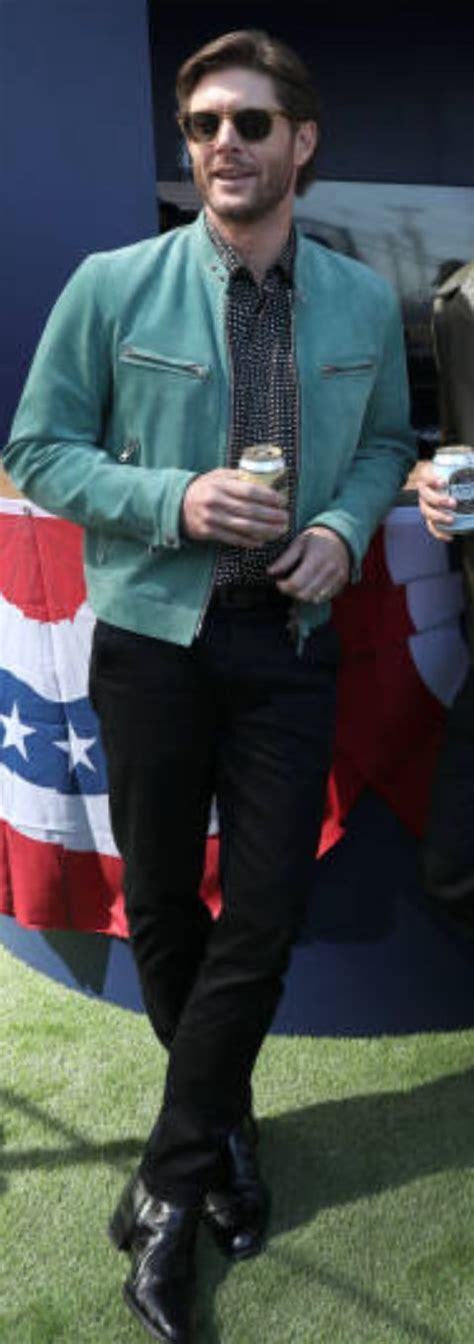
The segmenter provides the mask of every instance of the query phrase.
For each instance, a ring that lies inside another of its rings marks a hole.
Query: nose
[[[218,146],[228,146],[237,145],[241,143],[239,135],[229,114],[223,114],[213,143]]]

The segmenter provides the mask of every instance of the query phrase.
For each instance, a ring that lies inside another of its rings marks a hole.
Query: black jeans
[[[427,832],[421,848],[422,875],[426,890],[432,896],[442,901],[451,902],[474,896],[474,669],[472,666],[448,714],[444,734],[435,774]]]
[[[129,633],[99,621],[94,636],[90,683],[91,698],[100,720],[108,767],[111,815],[115,840],[124,860],[126,909],[145,1005],[155,1032],[170,1051],[163,1107],[145,1149],[141,1172],[152,1193],[175,1202],[194,1202],[208,1188],[227,1135],[249,1109],[251,1071],[280,995],[291,948],[305,914],[322,816],[333,739],[338,652],[336,635],[329,624],[310,635],[300,657],[287,630],[287,606],[241,610],[212,604],[201,637],[189,648]],[[215,922],[198,896],[212,795],[218,803],[223,911]]]

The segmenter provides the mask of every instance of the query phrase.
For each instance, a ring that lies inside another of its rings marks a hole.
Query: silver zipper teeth
[[[292,297],[291,306],[291,355],[293,364],[294,372],[296,396],[296,433],[295,456],[295,482],[294,501],[293,520],[290,516],[290,536],[293,524],[295,535],[297,535],[298,519],[298,487],[300,463],[301,414],[301,408],[300,385],[298,373],[296,354],[295,323],[295,303]]]
[[[195,631],[195,639],[200,635],[210,603],[214,586],[214,580],[217,567],[217,556],[213,565],[208,588]]]
[[[224,313],[224,324],[225,338],[228,358],[229,376],[229,430],[231,425],[231,414],[233,402],[234,390],[234,373],[228,334],[227,313],[227,305],[229,301],[229,286],[227,286],[226,297],[226,310]],[[216,557],[211,574],[209,586],[196,629],[195,638],[200,635],[209,606],[211,601],[218,561],[217,555]],[[227,450],[227,460],[226,464],[229,465],[229,441],[228,439]]]
[[[138,456],[140,448],[139,440],[133,439],[124,444],[123,448],[119,454],[117,459],[120,464],[127,464],[133,457]]]
[[[175,365],[170,362],[163,361],[145,353],[137,351],[132,348],[127,348],[122,350],[120,357],[123,362],[151,365],[153,367],[159,367],[176,373],[185,372],[189,372],[194,376],[201,378],[207,378],[208,372],[207,367],[194,363],[188,363],[181,365],[177,362]]]
[[[338,374],[349,375],[356,372],[364,372],[373,368],[373,361],[369,361],[361,364],[347,366],[331,365],[322,366],[322,373],[326,375],[331,374]]]

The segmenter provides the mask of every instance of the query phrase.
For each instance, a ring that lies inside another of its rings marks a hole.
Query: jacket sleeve
[[[21,491],[41,507],[88,528],[141,540],[148,546],[180,546],[179,518],[183,492],[195,473],[175,468],[147,468],[117,463],[104,445],[113,384],[114,314],[106,305],[107,256],[94,255],[86,259],[73,275],[52,310],[36,352],[3,455],[4,468]]]
[[[398,304],[392,291],[387,286],[388,304],[382,349],[375,382],[366,410],[356,450],[330,506],[313,518],[307,526],[322,525],[338,533],[348,545],[353,561],[352,578],[355,582],[360,576],[361,564],[372,535],[393,503],[416,458],[416,439],[409,422],[409,395],[403,331]]]

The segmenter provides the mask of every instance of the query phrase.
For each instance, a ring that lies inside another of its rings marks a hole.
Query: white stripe
[[[458,570],[413,581],[407,585],[406,595],[408,610],[415,629],[419,631],[440,627],[459,619],[464,609],[464,597],[462,575]]]
[[[418,506],[399,506],[390,511],[384,523],[384,546],[387,566],[394,583],[402,585],[419,578],[445,573],[449,570],[449,561],[446,545],[432,537],[423,524]]]
[[[0,513],[17,515],[40,517],[53,517],[54,515],[29,502],[22,498],[0,497]]]
[[[110,824],[108,795],[61,795],[54,788],[40,787],[24,780],[0,763],[0,816],[17,831],[27,837],[39,842],[60,844],[72,851],[83,852],[96,850],[104,854],[117,856],[117,850],[113,840]]]
[[[72,620],[68,618],[55,622],[43,622],[27,617],[0,594],[0,628],[2,636],[1,665],[6,671],[20,680],[29,684],[35,692],[49,700],[66,701],[86,697],[88,689],[88,669],[92,632],[95,618],[87,603],[83,603]]]
[[[421,679],[425,685],[446,708],[450,707],[467,674],[469,663],[468,651],[459,626],[456,622],[447,624],[410,636],[408,643],[412,658]]]
[[[451,705],[466,675],[469,663],[468,653],[460,622],[463,606],[462,578],[459,573],[450,569],[447,546],[430,535],[423,523],[418,507],[404,506],[392,510],[384,524],[384,543],[387,566],[394,585],[405,585],[407,610],[417,630],[408,640],[408,646],[415,667],[421,680],[431,693],[447,708]]]
[[[85,852],[96,850],[100,853],[119,857],[111,832],[108,794],[92,795],[61,795],[53,788],[41,787],[24,780],[0,763],[0,817],[7,822],[19,833],[38,842],[59,844],[72,851]],[[218,834],[218,820],[214,801],[209,821],[209,835]]]

